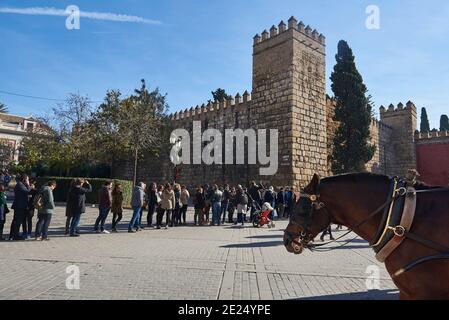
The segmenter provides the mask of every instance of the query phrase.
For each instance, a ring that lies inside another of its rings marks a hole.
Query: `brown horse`
[[[315,175],[311,182],[304,190],[305,195],[296,204],[284,236],[284,244],[290,253],[301,254],[309,245],[313,247],[313,239],[331,224],[344,225],[351,229],[362,238],[371,242],[379,231],[379,227],[382,223],[382,213],[376,214],[379,209],[389,204],[390,189],[392,178],[385,176],[365,173],[336,176],[320,180],[319,176]],[[385,261],[386,267],[395,284],[400,291],[400,299],[449,299],[449,260],[445,258],[439,260],[435,259],[422,263],[397,276],[397,272],[414,261],[442,253],[434,248],[417,241],[406,238],[402,243]],[[415,217],[410,232],[445,247],[449,247],[449,189],[439,189],[434,192],[417,194]],[[416,189],[430,189],[430,187],[420,186]]]

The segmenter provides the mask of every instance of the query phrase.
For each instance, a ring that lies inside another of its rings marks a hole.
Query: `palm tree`
[[[7,113],[8,111],[8,110],[5,104],[4,104],[0,102],[0,113]]]

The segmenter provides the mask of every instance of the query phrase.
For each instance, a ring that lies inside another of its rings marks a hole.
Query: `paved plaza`
[[[301,256],[288,254],[282,243],[283,230],[286,226],[287,221],[278,221],[274,229],[256,229],[249,225],[244,227],[229,225],[217,227],[202,227],[186,226],[160,230],[148,229],[135,234],[127,234],[127,223],[131,216],[131,211],[126,211],[121,233],[105,235],[92,233],[92,226],[98,210],[91,207],[82,218],[81,225],[82,236],[77,239],[63,236],[65,219],[63,207],[58,207],[51,226],[51,241],[0,242],[0,299],[229,299],[271,300],[276,299],[398,299],[397,291],[382,265],[375,260],[373,252],[363,240],[356,240],[344,248],[325,253],[314,253],[308,252]],[[381,271],[380,290],[366,291],[366,268],[371,265],[379,265]],[[70,289],[66,288],[67,268],[72,265],[78,266],[80,271],[80,289]],[[190,210],[188,217],[191,224],[194,216]],[[8,217],[7,230],[12,217],[12,212]]]

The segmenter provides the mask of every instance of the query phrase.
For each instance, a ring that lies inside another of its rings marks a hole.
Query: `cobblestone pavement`
[[[274,229],[256,229],[248,225],[244,227],[228,225],[217,227],[202,227],[186,226],[160,230],[148,229],[135,234],[127,234],[127,223],[132,215],[130,211],[125,211],[124,222],[120,226],[122,230],[119,234],[96,234],[91,231],[98,210],[92,208],[82,217],[81,226],[82,236],[77,239],[63,236],[65,219],[63,208],[59,206],[51,224],[51,241],[0,242],[0,299],[248,299],[398,299],[397,291],[382,265],[375,260],[373,253],[362,240],[357,240],[344,248],[326,253],[306,253],[298,257],[287,253],[282,243],[283,230],[287,223],[279,220]],[[379,265],[381,270],[380,290],[366,291],[366,268],[371,265]],[[70,290],[66,288],[67,266],[78,265],[80,272],[80,289]],[[10,214],[4,230],[8,230],[12,215]],[[189,220],[193,221],[193,214],[189,212]]]

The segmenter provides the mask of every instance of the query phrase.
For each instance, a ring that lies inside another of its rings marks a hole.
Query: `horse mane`
[[[344,174],[323,178],[320,182],[342,182],[351,183],[372,182],[384,182],[388,183],[393,178],[390,176],[366,172],[361,173],[350,173]],[[417,190],[426,190],[444,188],[441,186],[433,186],[425,183],[421,181],[417,181],[414,187]]]
[[[372,173],[367,172],[364,172],[360,173],[352,173],[342,174],[324,178],[320,181],[323,182],[344,182],[350,183],[373,182],[388,182],[392,179],[391,178],[390,176]]]

